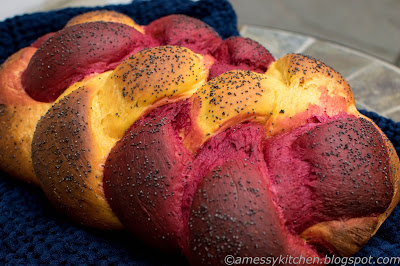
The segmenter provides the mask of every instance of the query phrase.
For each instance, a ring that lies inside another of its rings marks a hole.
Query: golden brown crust
[[[20,106],[12,106],[0,105],[0,128],[2,129],[0,132],[0,168],[7,172],[9,174],[28,183],[38,184],[38,181],[34,172],[31,157],[31,149],[32,137],[36,127],[37,123],[42,115],[45,114],[48,109],[51,105],[47,104],[34,104],[36,105]]]
[[[364,246],[378,228],[378,221],[377,217],[365,217],[361,218],[355,218],[344,221],[332,221],[319,223],[305,230],[301,235],[307,242],[318,247],[322,242],[324,246],[330,248],[330,252],[344,256],[350,256],[356,253],[360,248]]]
[[[245,121],[256,121],[260,123],[264,122],[270,117],[270,113],[274,106],[274,101],[275,91],[268,88],[268,80],[266,75],[256,73],[248,71],[237,70],[227,72],[211,80],[206,84],[199,88],[191,98],[193,123],[190,131],[184,141],[185,145],[192,151],[197,151],[204,142],[212,136],[238,123]]]
[[[26,94],[21,82],[21,76],[36,49],[32,47],[25,48],[10,57],[0,68],[0,168],[27,182],[39,183],[50,200],[59,210],[81,224],[103,229],[121,229],[122,225],[108,204],[103,188],[103,168],[110,150],[129,127],[142,115],[159,106],[191,96],[191,127],[180,132],[184,145],[194,153],[212,136],[234,125],[249,121],[264,125],[266,138],[284,133],[310,122],[323,122],[336,115],[347,114],[365,118],[374,124],[386,141],[385,149],[390,156],[390,176],[394,191],[391,203],[385,212],[375,217],[364,217],[317,223],[300,234],[308,243],[317,246],[320,242],[333,253],[348,256],[357,252],[376,232],[395,207],[400,199],[399,186],[400,163],[394,147],[379,128],[369,119],[360,114],[356,109],[353,94],[347,81],[337,72],[318,60],[300,54],[289,54],[272,64],[266,73],[262,74],[238,70],[225,73],[206,83],[209,67],[214,61],[209,57],[196,54],[186,48],[170,46],[164,46],[143,51],[127,59],[113,71],[90,77],[70,87],[53,105],[34,101]],[[86,13],[71,19],[66,26],[100,20],[126,24],[143,33],[144,28],[138,25],[129,17],[116,12],[103,10]]]
[[[36,102],[27,95],[21,83],[22,72],[26,69],[30,59],[36,50],[36,48],[29,47],[20,50],[11,56],[0,68],[0,163],[0,168],[15,177],[29,183],[39,184],[34,172],[31,157],[31,147],[32,137],[38,121],[51,105],[46,103]]]
[[[103,166],[106,159],[98,143],[94,142],[94,133],[90,119],[91,102],[97,91],[96,85],[101,82],[100,77],[95,77],[88,84],[77,89],[54,104],[38,123],[32,142],[32,155],[35,171],[43,190],[51,202],[62,212],[81,224],[103,229],[118,229],[123,227],[113,212],[104,196],[103,185]]]
[[[106,10],[96,10],[98,11],[93,11],[84,13],[80,15],[74,17],[68,21],[65,27],[67,27],[78,24],[89,22],[99,21],[112,22],[120,23],[125,24],[134,28],[138,31],[142,33],[144,33],[144,28],[133,21],[130,17],[118,12]]]
[[[264,75],[242,71],[234,71],[223,74],[204,85],[192,96],[192,116],[195,120],[189,133],[184,140],[184,144],[193,151],[198,150],[205,141],[213,135],[226,128],[241,122],[250,121],[264,124],[267,137],[285,133],[292,129],[311,122],[323,122],[334,116],[343,114],[364,117],[356,109],[353,95],[349,85],[340,74],[316,59],[301,55],[290,54],[273,63]],[[325,246],[330,246],[333,253],[348,256],[357,252],[375,233],[394,208],[399,200],[400,194],[398,190],[399,184],[399,160],[392,145],[383,132],[379,129],[380,133],[386,141],[386,147],[383,147],[390,156],[391,169],[390,176],[394,190],[394,195],[391,203],[386,212],[377,217],[368,217],[352,219],[344,221],[334,221],[319,223],[306,230],[302,235],[311,243],[323,242]],[[371,119],[365,118],[377,128]]]
[[[199,89],[192,97],[193,106],[192,115],[194,122],[190,131],[184,142],[186,146],[193,151],[197,150],[209,137],[235,124],[248,121],[264,124],[267,136],[272,136],[284,133],[309,122],[314,118],[324,120],[339,114],[358,114],[356,109],[352,92],[348,84],[341,75],[318,60],[296,54],[290,54],[272,63],[265,75],[247,71],[239,70],[227,72],[213,79]]]
[[[355,107],[354,97],[347,81],[337,72],[320,61],[304,55],[296,54],[288,54],[278,60],[270,66],[266,73],[268,77],[277,79],[284,89],[279,91],[274,115],[266,122],[266,132],[271,136],[289,131],[293,128],[303,125],[314,119],[322,119],[344,113],[356,115],[358,113]]]
[[[8,58],[0,67],[0,124],[2,129],[0,132],[0,168],[15,177],[30,183],[39,184],[34,172],[31,157],[31,144],[36,125],[40,118],[50,108],[51,104],[47,103],[38,102],[34,100],[26,93],[21,81],[22,76],[37,48],[31,47],[27,47],[20,50]],[[68,26],[80,23],[101,20],[123,23],[136,28],[143,32],[142,28],[126,15],[112,11],[106,11],[104,10],[85,13],[70,20],[67,25]]]
[[[208,72],[208,63],[203,57],[181,47],[169,46],[152,48],[136,54],[124,61],[115,70],[91,77],[86,81],[74,85],[67,90],[39,122],[34,137],[32,148],[32,156],[34,164],[35,172],[43,189],[47,196],[57,208],[81,224],[104,229],[117,229],[123,227],[111,209],[105,197],[103,189],[103,167],[111,149],[129,127],[145,112],[169,101],[173,102],[184,97],[188,97],[201,84],[205,83]],[[154,64],[147,64],[151,59]],[[157,85],[160,80],[165,83]],[[179,68],[181,72],[175,70]]]
[[[26,94],[21,82],[21,77],[23,72],[27,67],[31,58],[38,48],[28,47],[20,50],[8,58],[0,67],[0,104],[11,105],[30,105],[38,103],[33,100],[30,96]]]
[[[327,95],[324,95],[324,98],[328,98],[328,96],[335,97],[343,97],[348,106],[355,104],[353,94],[348,83],[341,74],[317,59],[305,55],[297,54],[288,54],[277,61],[276,64],[275,69],[268,69],[267,73],[277,70],[279,71],[283,82],[290,87],[294,87],[307,88],[307,86],[313,86],[326,91]]]
[[[102,104],[100,117],[105,134],[113,138],[120,139],[123,135],[126,129],[131,125],[145,112],[158,106],[176,101],[180,99],[189,97],[202,85],[206,83],[209,66],[213,63],[210,57],[197,54],[186,48],[175,46],[161,46],[144,50],[130,57],[120,64],[112,73],[109,79],[103,89],[99,91],[96,101]]]

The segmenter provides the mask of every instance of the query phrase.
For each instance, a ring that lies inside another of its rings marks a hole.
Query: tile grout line
[[[387,116],[392,113],[397,112],[395,111],[400,111],[400,105],[392,108],[389,108],[388,110],[381,112],[382,115]]]
[[[378,113],[375,109],[360,101],[357,101],[357,99],[355,99],[356,105],[357,105],[363,109],[368,110],[366,111],[371,111],[377,113]]]
[[[345,45],[341,45],[337,43],[332,43],[324,39],[321,39],[309,36],[308,35],[295,32],[281,29],[270,28],[266,26],[243,24],[244,29],[239,33],[242,35],[242,31],[246,33],[247,26],[253,26],[257,28],[271,30],[280,32],[291,35],[295,35],[303,37],[307,37],[308,39],[295,53],[300,53],[307,49],[309,45],[317,41],[323,42],[327,42],[334,46],[338,47],[341,49],[359,56],[368,59],[384,66],[400,74],[400,66],[398,66],[393,62],[389,62],[385,60],[371,55],[351,47]]]
[[[316,42],[316,39],[311,37],[307,37],[309,38],[301,45],[301,47],[296,50],[295,53],[301,53],[303,52],[314,43]]]
[[[331,43],[331,45],[333,45],[347,51],[359,56],[363,57],[382,65],[398,73],[400,73],[400,69],[398,66],[391,62],[386,61],[380,58],[372,56],[372,55],[365,53],[361,51],[348,46],[342,45],[335,43]]]
[[[349,81],[354,78],[361,74],[369,68],[374,62],[371,62],[366,65],[362,67],[345,77],[346,80]]]
[[[374,64],[380,65],[395,72],[400,73],[400,68],[392,63],[387,62],[383,60],[361,52],[357,50],[350,47],[343,46],[334,43],[330,43],[330,44],[354,55],[359,56],[368,60],[365,65],[360,67],[346,76],[346,80],[350,82],[351,81],[356,79],[361,76],[370,68],[374,66]],[[395,107],[390,108],[384,111],[376,112],[378,111],[361,101],[357,101],[358,108],[377,113],[379,113],[383,116],[389,117],[393,113],[400,111],[400,105]],[[307,38],[294,53],[303,53],[312,45],[317,42],[326,42],[320,39],[309,36],[303,35],[298,35]],[[240,34],[243,35],[247,33],[253,26],[244,24],[240,30]],[[269,27],[255,27],[264,30],[269,30]],[[290,33],[296,35],[291,32],[282,31],[280,32],[286,33]]]

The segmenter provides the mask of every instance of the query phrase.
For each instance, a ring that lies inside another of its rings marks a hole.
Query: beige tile
[[[400,107],[399,105],[396,109],[396,107],[389,110],[382,114],[385,116],[392,119],[397,122],[400,122]]]
[[[357,75],[352,76],[348,81],[353,90],[356,100],[360,101],[374,109],[379,113],[383,113],[400,105],[400,71],[393,67],[386,66],[378,62],[376,62],[366,68]]]
[[[250,0],[246,1],[242,0],[230,0],[234,7],[238,16],[238,20],[240,24],[256,25],[282,29],[301,33],[332,41],[350,46],[381,58],[393,63],[400,52],[400,36],[399,32],[400,18],[399,14],[400,6],[400,0],[339,0],[337,1],[327,0]]]
[[[397,111],[387,114],[387,118],[388,117],[392,119],[397,122],[400,122],[400,110],[397,110]]]
[[[373,62],[370,58],[363,56],[358,53],[356,53],[350,49],[342,46],[322,41],[316,41],[307,48],[303,53],[311,56],[316,58],[320,60],[334,69],[340,73],[346,78],[350,76],[354,73],[365,67]]]
[[[314,41],[315,39],[304,36],[288,32],[262,27],[248,25],[244,25],[240,32],[242,36],[250,38],[257,41],[270,51],[275,58],[279,58],[289,53],[298,52],[302,47],[306,46]]]
[[[375,110],[371,107],[367,105],[361,101],[357,99],[356,100],[355,104],[358,111],[359,110],[365,110],[367,111],[378,112]]]

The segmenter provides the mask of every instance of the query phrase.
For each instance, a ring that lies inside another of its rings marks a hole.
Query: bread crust
[[[135,21],[128,16],[121,13],[109,10],[98,10],[94,11],[88,12],[78,15],[69,20],[65,26],[66,27],[89,22],[101,21],[108,22],[113,22],[125,24],[136,29],[138,31],[142,33],[144,33],[144,28],[136,23]]]
[[[21,50],[11,56],[0,68],[0,163],[0,167],[10,175],[28,183],[39,184],[34,172],[31,157],[31,149],[32,137],[36,127],[37,122],[50,106],[50,104],[38,102],[35,101],[28,96],[22,86],[21,79],[22,72],[26,69],[30,59],[35,52],[37,48],[29,47]]]
[[[356,109],[353,95],[349,85],[340,74],[318,60],[299,54],[289,54],[272,63],[265,74],[254,73],[250,71],[238,70],[229,71],[220,75],[198,89],[191,99],[193,103],[192,115],[194,122],[188,136],[184,141],[186,146],[195,151],[210,137],[233,125],[247,121],[251,121],[264,124],[267,137],[282,134],[314,120],[323,121],[338,114],[345,113],[352,115],[360,114]]]
[[[391,202],[387,209],[383,213],[378,216],[354,218],[346,220],[335,220],[316,224],[305,230],[301,233],[301,237],[311,244],[320,243],[330,246],[331,252],[342,256],[350,256],[356,253],[367,243],[369,239],[375,235],[382,224],[389,216],[397,205],[400,199],[399,185],[400,167],[399,158],[391,142],[377,125],[369,118],[359,113],[359,117],[371,122],[384,139],[385,146],[381,148],[390,156],[389,163],[390,164],[389,171],[390,181],[393,188],[393,194]]]
[[[22,77],[29,64],[32,57],[43,42],[56,33],[49,33],[37,40],[29,47],[23,48],[8,58],[0,67],[0,123],[2,130],[0,130],[0,167],[10,175],[28,183],[39,184],[33,168],[31,156],[31,150],[32,138],[38,121],[53,104],[36,101],[27,94],[22,83]],[[132,19],[125,15],[112,11],[95,11],[83,14],[72,19],[67,23],[66,27],[81,23],[101,20],[115,22],[124,23],[136,28],[143,33],[142,27],[138,26]]]
[[[158,106],[179,100],[183,97],[188,97],[200,84],[205,83],[208,73],[208,65],[207,60],[185,48],[173,46],[166,46],[148,49],[138,53],[127,59],[114,70],[98,75],[94,75],[86,80],[72,86],[66,91],[39,122],[33,138],[32,149],[32,155],[35,171],[43,190],[54,205],[64,213],[79,223],[93,227],[105,229],[118,229],[123,227],[109,205],[105,197],[103,187],[103,175],[105,163],[111,149],[133,123],[144,114]],[[156,86],[152,85],[161,77],[165,85]],[[152,60],[152,64],[148,64],[148,60]],[[182,72],[177,72],[178,67]],[[180,56],[183,60],[177,60]]]
[[[51,103],[36,102],[26,93],[21,78],[35,52],[53,33],[42,37],[30,47],[21,50],[9,58],[0,68],[0,168],[27,182],[39,184],[48,198],[58,210],[80,224],[105,230],[126,228],[149,243],[166,250],[182,250],[192,263],[220,263],[225,254],[263,256],[267,250],[271,256],[288,255],[319,257],[327,253],[344,256],[352,256],[374,235],[399,202],[400,163],[394,147],[374,122],[357,111],[353,94],[347,81],[337,72],[318,60],[299,54],[289,54],[272,63],[272,56],[258,62],[252,53],[255,64],[261,65],[257,70],[268,68],[264,74],[245,70],[230,70],[210,80],[210,68],[219,58],[201,53],[222,53],[224,67],[236,69],[234,58],[247,69],[248,51],[269,56],[255,43],[234,37],[218,51],[222,41],[216,33],[202,22],[182,15],[173,15],[142,27],[126,16],[112,11],[96,11],[83,14],[70,20],[65,27],[73,31],[76,24],[101,20],[126,24],[146,34],[147,45],[169,41],[194,47],[199,55],[188,48],[168,45],[146,49],[134,54],[128,48],[125,55],[104,73],[86,73]],[[315,184],[317,173],[315,160],[324,159],[324,149],[341,150],[332,161],[325,158],[323,169],[317,174],[326,174],[332,170],[328,162],[342,162],[359,152],[342,170],[343,183],[332,173],[328,182]],[[355,207],[353,196],[347,196],[344,202],[331,196],[339,187],[350,194],[354,183],[366,198]],[[311,206],[317,214],[338,209],[339,216],[318,215],[299,226],[302,216],[297,214]],[[277,173],[282,170],[308,182],[294,182],[287,174],[287,187],[279,191]],[[370,162],[380,166],[367,168],[376,171],[375,185],[362,179],[361,167],[368,167]],[[282,198],[289,188],[301,188],[291,196],[304,199],[298,207],[293,201],[287,206]],[[330,145],[327,138],[346,132],[347,140]],[[330,122],[340,128],[341,118],[346,119],[345,131],[334,127],[331,134]],[[243,51],[232,51],[240,41],[247,43]],[[48,72],[40,67],[40,57],[36,62],[44,78]],[[365,207],[370,201],[381,205],[375,208]],[[193,43],[186,35],[198,37],[199,43]],[[136,176],[123,176],[130,172],[133,164]],[[275,163],[277,167],[271,167],[274,159],[288,164]],[[307,148],[318,150],[315,154],[305,152]],[[304,187],[312,193],[300,195]],[[351,171],[360,175],[353,179]],[[37,90],[43,85],[39,78]],[[319,203],[307,205],[307,200]],[[126,151],[137,148],[142,152]],[[359,139],[358,130],[363,131]]]
[[[104,73],[98,77],[94,77],[86,84],[75,89],[70,93],[66,92],[62,98],[51,107],[38,123],[32,142],[32,158],[36,175],[42,188],[46,195],[56,208],[79,223],[93,227],[104,229],[121,229],[122,225],[111,209],[104,196],[103,185],[103,169],[106,155],[101,149],[100,144],[94,141],[96,132],[93,128],[90,117],[92,101],[103,81],[100,78],[110,73]]]

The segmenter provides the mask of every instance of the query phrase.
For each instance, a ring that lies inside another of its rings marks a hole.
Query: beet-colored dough
[[[71,85],[92,73],[101,73],[113,69],[126,57],[145,48],[156,46],[157,44],[154,40],[147,36],[142,34],[133,28],[123,24],[108,22],[89,22],[91,23],[80,24],[65,28],[57,32],[52,36],[43,42],[32,58],[22,77],[22,83],[27,93],[35,100],[45,102],[52,102]],[[43,41],[39,39],[35,45]]]
[[[184,195],[183,206],[184,218],[188,220],[190,208],[191,208],[192,200],[198,185],[204,177],[208,174],[210,170],[217,166],[222,164],[227,160],[233,158],[248,158],[257,154],[262,153],[262,141],[264,137],[264,132],[261,126],[254,124],[241,124],[219,133],[208,140],[197,153],[196,158],[189,170],[188,177],[187,188]]]
[[[387,209],[392,199],[393,189],[389,173],[389,157],[384,148],[384,142],[381,136],[372,123],[362,118],[350,117],[336,117],[333,121],[321,124],[309,124],[284,135],[268,139],[265,146],[265,158],[276,196],[275,200],[282,209],[289,229],[299,234],[308,227],[321,222],[333,220],[345,220],[350,218],[379,215]]]
[[[186,47],[197,53],[205,54],[209,54],[216,50],[222,41],[218,34],[208,25],[200,20],[184,15],[171,15],[155,20],[146,27],[146,34],[148,34],[159,41],[163,45],[174,45]]]
[[[16,163],[5,166],[13,171],[25,161],[28,169],[55,207],[78,223],[101,229],[126,229],[143,242],[167,252],[180,252],[194,265],[252,264],[223,260],[228,255],[238,258],[323,258],[327,255],[351,257],[371,238],[398,203],[399,162],[394,148],[375,124],[357,112],[349,84],[340,74],[318,60],[298,54],[290,54],[277,60],[259,43],[244,37],[232,37],[224,40],[209,26],[200,20],[183,15],[170,15],[156,20],[145,26],[139,26],[129,17],[105,11],[81,16],[70,21],[64,29],[44,35],[14,55],[1,66],[0,81],[5,114],[13,114],[3,119],[5,140],[0,148],[17,147],[15,143],[25,143]],[[25,109],[34,112],[30,123],[22,123]],[[74,24],[80,22],[104,18],[129,24],[100,21]],[[280,264],[260,260],[258,264]]]
[[[215,63],[210,70],[210,79],[215,77],[227,71],[236,69],[243,70],[248,70],[259,73],[265,73],[271,63],[273,63],[275,60],[268,50],[258,43],[250,39],[242,37],[232,37],[225,40],[213,54],[216,59]]]
[[[179,134],[190,122],[187,115],[189,106],[187,102],[183,101],[155,109],[129,129],[120,142],[112,149],[105,165],[104,178],[104,188],[105,194],[112,208],[125,226],[137,236],[145,241],[165,250],[170,250],[179,247],[184,250],[188,250],[188,227],[189,213],[193,196],[198,185],[210,169],[230,158],[247,158],[256,154],[262,159],[262,147],[263,131],[261,126],[255,125],[239,125],[218,134],[210,139],[194,157],[182,144]]]
[[[177,104],[172,104],[156,109],[129,129],[125,135],[112,150],[107,160],[104,175],[104,186],[105,194],[112,208],[126,227],[138,237],[160,248],[167,250],[178,249],[178,243],[181,242],[183,225],[181,206],[184,184],[184,170],[191,161],[193,156],[183,145],[178,133],[179,127],[184,125],[179,123],[179,113],[187,107],[184,102]]]
[[[218,144],[218,140],[212,142],[219,146],[204,147],[206,153],[220,158],[213,163],[213,167],[201,170],[207,172],[195,192],[190,212],[189,227],[189,241],[188,258],[192,265],[223,265],[225,256],[276,257],[289,255],[294,256],[318,256],[311,248],[306,246],[305,242],[298,237],[290,235],[287,229],[277,207],[272,199],[273,195],[269,189],[269,183],[268,174],[261,150],[262,138],[256,136],[262,135],[262,130],[253,125],[252,126],[236,127],[236,132],[232,130],[225,139]]]
[[[40,48],[43,43],[51,37],[55,35],[57,33],[53,32],[49,32],[51,33],[48,33],[40,37],[36,40],[30,45],[31,47]]]

